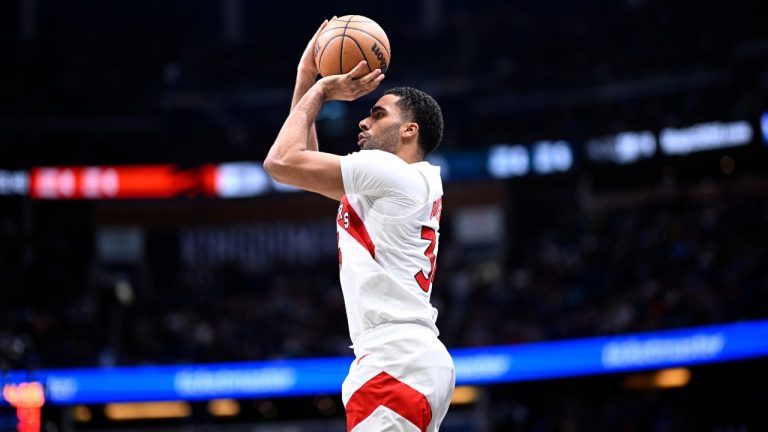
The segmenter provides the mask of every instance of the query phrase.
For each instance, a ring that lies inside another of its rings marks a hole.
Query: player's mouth
[[[358,144],[361,148],[363,144],[362,144],[365,139],[367,138],[365,134],[364,133],[360,133],[358,136]]]

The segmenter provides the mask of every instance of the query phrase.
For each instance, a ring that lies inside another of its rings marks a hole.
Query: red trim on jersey
[[[344,229],[360,244],[369,251],[371,257],[375,259],[375,247],[370,237],[362,220],[351,205],[350,205],[346,195],[344,195],[341,200],[341,208],[337,220],[338,225],[343,229]]]
[[[417,426],[421,431],[425,432],[432,418],[431,408],[425,396],[413,388],[391,376],[385,372],[381,372],[358,389],[351,397],[346,406],[347,420],[347,432],[351,431],[354,427],[371,415],[378,406],[385,406],[397,413]]]

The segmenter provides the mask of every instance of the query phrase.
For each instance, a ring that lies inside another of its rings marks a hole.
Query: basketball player
[[[318,72],[312,57],[316,34],[305,50],[299,65],[292,108],[264,163],[265,169],[275,180],[324,195],[340,202],[337,219],[340,277],[355,358],[342,387],[342,398],[346,409],[348,431],[437,431],[448,409],[455,382],[455,369],[449,353],[437,337],[436,310],[429,304],[438,245],[438,232],[442,206],[442,187],[439,169],[424,160],[425,155],[436,147],[442,138],[443,120],[439,105],[427,94],[413,88],[397,88],[387,91],[370,110],[370,115],[359,123],[358,152],[343,156],[318,151],[314,122],[324,102],[332,100],[354,100],[375,90],[385,77],[379,69],[357,79],[352,78],[368,68],[364,61],[348,74],[326,77],[315,82]]]

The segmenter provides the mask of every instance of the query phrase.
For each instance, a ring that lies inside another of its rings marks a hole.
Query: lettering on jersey
[[[346,229],[349,229],[349,212],[344,210],[344,206],[341,202],[337,213],[337,219],[342,227]]]
[[[438,222],[440,222],[442,210],[442,197],[439,197],[438,199],[433,202],[431,211],[430,218],[436,218]]]
[[[371,257],[375,259],[375,247],[362,220],[350,204],[345,194],[341,200],[337,215],[337,222],[338,226],[347,232],[370,253]]]

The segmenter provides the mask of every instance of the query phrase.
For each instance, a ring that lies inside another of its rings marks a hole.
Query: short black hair
[[[400,97],[396,104],[401,109],[404,118],[419,124],[419,138],[418,143],[425,156],[438,147],[442,139],[443,134],[444,124],[441,108],[437,102],[428,94],[420,90],[410,87],[397,87],[387,90],[384,94],[390,94]]]

